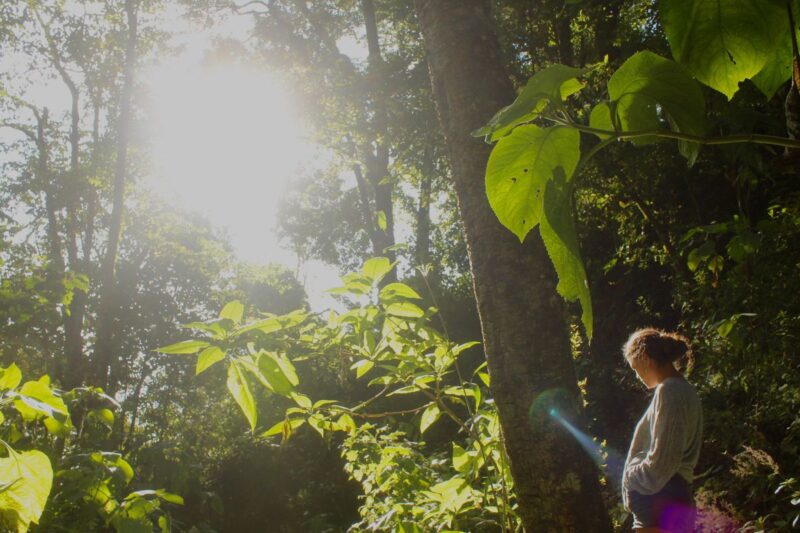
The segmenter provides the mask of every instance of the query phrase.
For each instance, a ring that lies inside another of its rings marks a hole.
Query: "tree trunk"
[[[416,218],[417,223],[415,252],[416,264],[421,267],[429,262],[430,250],[430,207],[434,166],[433,162],[434,158],[432,141],[429,141],[423,154],[422,173],[419,191],[419,201],[417,209]]]
[[[98,383],[112,394],[116,390],[118,369],[118,355],[114,353],[114,325],[117,309],[117,286],[115,278],[115,267],[121,231],[121,226],[124,204],[127,163],[128,137],[130,128],[131,102],[134,79],[134,68],[136,59],[137,23],[137,0],[126,0],[125,4],[128,26],[128,32],[125,55],[125,66],[118,124],[117,153],[111,219],[105,256],[101,269],[101,285],[102,293],[100,297],[99,316],[95,349],[96,367]]]
[[[365,164],[367,178],[374,192],[375,208],[376,214],[383,212],[387,227],[377,229],[376,234],[379,252],[394,261],[395,255],[393,251],[383,251],[395,244],[392,196],[393,186],[389,178],[388,120],[386,93],[388,82],[378,36],[375,8],[372,0],[361,0],[361,8],[364,19],[368,48],[368,82],[371,104],[372,118],[370,126],[372,141],[365,146],[363,160]],[[384,277],[383,283],[396,281],[396,268]]]
[[[571,356],[563,302],[557,294],[555,275],[541,240],[532,234],[522,246],[511,232],[500,226],[486,199],[483,174],[491,147],[469,135],[514,97],[493,27],[488,0],[416,0],[439,116],[446,139],[465,234],[487,358],[492,379],[492,390],[498,409],[523,523],[528,533],[556,531],[598,532],[612,530],[600,495],[597,469],[569,433],[535,408],[550,394],[569,397],[562,408],[574,414],[579,405],[576,376]]]

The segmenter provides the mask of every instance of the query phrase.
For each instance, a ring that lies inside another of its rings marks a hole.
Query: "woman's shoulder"
[[[656,393],[663,401],[676,401],[683,404],[692,403],[699,403],[699,397],[694,386],[682,376],[668,377],[660,383],[657,388]]]

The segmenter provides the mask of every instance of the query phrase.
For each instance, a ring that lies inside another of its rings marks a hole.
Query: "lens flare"
[[[617,489],[621,488],[621,481],[624,464],[624,458],[617,451],[603,446],[598,443],[589,435],[576,427],[575,415],[578,411],[575,399],[566,390],[558,388],[546,390],[537,396],[532,403],[529,412],[529,416],[531,423],[536,430],[552,430],[557,425],[565,429],[604,472]]]

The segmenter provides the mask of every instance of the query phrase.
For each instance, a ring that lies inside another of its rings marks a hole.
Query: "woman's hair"
[[[691,366],[692,360],[692,353],[689,341],[686,337],[674,332],[667,332],[654,328],[644,328],[636,331],[628,338],[623,350],[625,358],[629,361],[648,358],[661,365],[674,364],[685,358]]]

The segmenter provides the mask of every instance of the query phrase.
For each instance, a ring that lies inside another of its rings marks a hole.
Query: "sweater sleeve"
[[[659,387],[655,394],[651,424],[652,439],[650,449],[638,460],[632,461],[625,470],[623,478],[623,486],[641,494],[653,494],[661,490],[672,477],[677,473],[683,456],[687,426],[687,415],[685,403],[678,390],[667,387]]]

